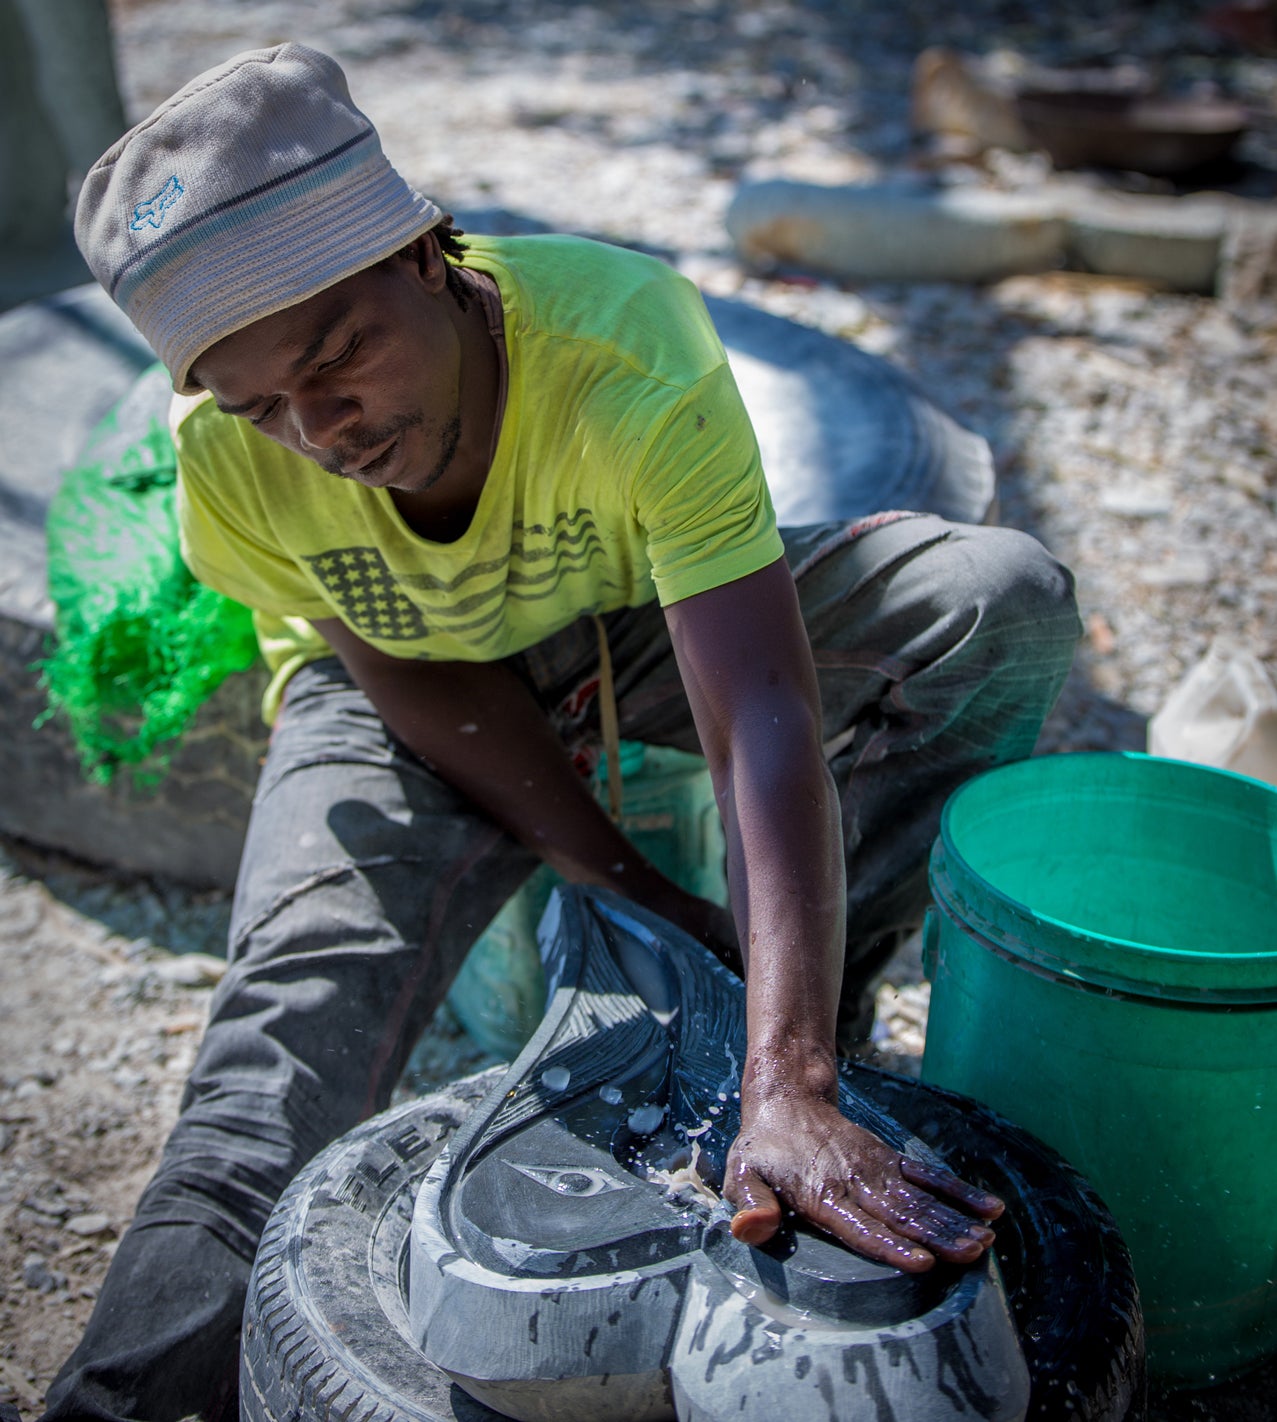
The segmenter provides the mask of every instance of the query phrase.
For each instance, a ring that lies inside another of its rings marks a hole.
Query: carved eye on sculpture
[[[600,1169],[568,1166],[558,1167],[523,1165],[507,1162],[516,1170],[528,1178],[562,1196],[574,1198],[590,1198],[610,1191],[628,1188],[628,1184]]]

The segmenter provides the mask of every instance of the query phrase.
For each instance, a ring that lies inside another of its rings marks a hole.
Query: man
[[[1065,674],[1078,628],[1069,576],[1030,539],[1010,531],[962,529],[932,517],[891,517],[778,533],[753,437],[713,327],[692,286],[654,259],[573,238],[459,239],[448,218],[398,178],[332,60],[296,45],[244,54],[195,80],[107,153],[85,181],[76,234],[95,273],[173,373],[184,555],[198,577],[252,607],[273,677],[265,711],[274,724],[236,892],[228,968],[167,1152],[118,1251],[85,1338],[50,1390],[48,1417],[170,1418],[232,1414],[240,1311],[255,1245],[276,1196],[316,1150],[382,1105],[470,944],[540,858],[571,880],[610,887],[661,913],[746,970],[749,1044],[740,1084],[742,1128],[722,1183],[740,1239],[765,1242],[786,1205],[863,1253],[909,1270],[974,1259],[992,1242],[997,1199],[894,1153],[836,1110],[835,1037],[849,1047],[868,1030],[866,983],[925,901],[925,859],[945,797],[972,771],[1028,753]],[[681,891],[641,858],[595,801],[581,773],[615,714],[626,738],[705,750],[727,834],[732,915]]]

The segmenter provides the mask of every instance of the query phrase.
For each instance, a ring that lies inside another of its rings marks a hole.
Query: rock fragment
[[[96,1212],[74,1215],[66,1220],[64,1227],[70,1233],[86,1238],[106,1233],[112,1230],[112,1222],[105,1213]]]

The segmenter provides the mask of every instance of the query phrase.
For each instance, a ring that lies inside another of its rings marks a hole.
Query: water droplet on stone
[[[650,1104],[636,1108],[628,1117],[628,1127],[635,1135],[645,1135],[657,1131],[665,1116],[664,1106]]]

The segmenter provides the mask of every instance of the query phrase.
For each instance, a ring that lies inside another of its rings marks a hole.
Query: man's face
[[[420,260],[402,255],[346,279],[311,298],[224,338],[199,357],[191,371],[224,412],[245,418],[268,437],[335,474],[369,485],[423,493],[448,474],[462,429],[460,309],[446,286],[443,259],[429,234],[419,246]]]

